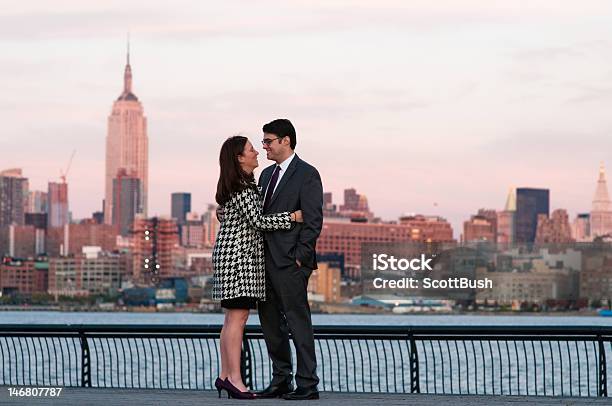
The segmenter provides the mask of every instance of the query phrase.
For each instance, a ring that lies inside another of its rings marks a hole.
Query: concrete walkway
[[[132,406],[159,405],[171,406],[196,405],[231,405],[255,402],[256,406],[295,404],[281,399],[262,399],[251,401],[234,400],[225,398],[219,400],[217,392],[209,391],[186,390],[85,388],[63,388],[60,397],[9,397],[8,386],[0,386],[0,405],[11,405],[15,404],[30,405],[44,405],[81,406],[88,405],[111,406],[119,405]],[[382,406],[395,405],[435,406],[472,405],[486,406],[493,405],[574,405],[612,405],[612,398],[562,398],[515,396],[445,395],[405,394],[380,394],[332,393],[326,392],[321,394],[321,399],[317,401],[297,402],[297,404],[319,405],[336,405],[365,406],[378,405]]]

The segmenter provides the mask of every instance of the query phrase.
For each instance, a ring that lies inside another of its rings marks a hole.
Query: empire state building
[[[148,180],[148,149],[147,120],[144,114],[142,105],[132,90],[132,73],[130,63],[129,44],[124,75],[123,92],[113,104],[111,113],[108,118],[108,130],[106,140],[106,163],[105,186],[104,219],[105,224],[113,224],[120,225],[125,233],[127,225],[132,222],[136,214],[147,215]]]

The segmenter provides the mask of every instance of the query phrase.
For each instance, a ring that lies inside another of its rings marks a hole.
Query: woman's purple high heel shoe
[[[239,390],[230,382],[228,378],[227,377],[223,383],[224,385],[224,389],[228,392],[228,396],[235,399],[255,399],[256,397],[254,394],[248,391],[247,392],[243,392]]]
[[[229,392],[226,386],[225,385],[225,381],[218,377],[215,382],[214,384],[218,392],[219,398],[221,398],[221,394],[222,390],[224,390],[228,391],[228,398],[230,397]]]

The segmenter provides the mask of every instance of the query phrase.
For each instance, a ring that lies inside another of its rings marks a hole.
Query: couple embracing
[[[307,285],[311,272],[317,268],[315,246],[322,227],[323,190],[319,172],[295,154],[296,130],[288,119],[277,119],[263,126],[263,147],[269,160],[276,162],[262,171],[256,184],[253,170],[258,166],[258,153],[246,137],[234,136],[224,142],[220,155],[220,175],[215,199],[222,209],[221,224],[213,251],[214,284],[213,299],[219,300],[226,313],[221,334],[221,372],[215,383],[220,395],[224,389],[233,398],[248,399],[281,397],[290,400],[318,399],[315,349],[310,310],[307,298]],[[250,309],[257,309],[268,352],[273,364],[273,375],[271,383],[265,390],[255,393],[249,392],[242,380],[240,369],[240,357],[243,333]],[[291,333],[297,356],[296,387],[293,386],[293,379],[289,333]]]

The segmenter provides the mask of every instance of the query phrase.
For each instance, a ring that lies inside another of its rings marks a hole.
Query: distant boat
[[[612,317],[612,310],[608,309],[601,309],[599,310],[598,311],[599,315],[605,317]]]

